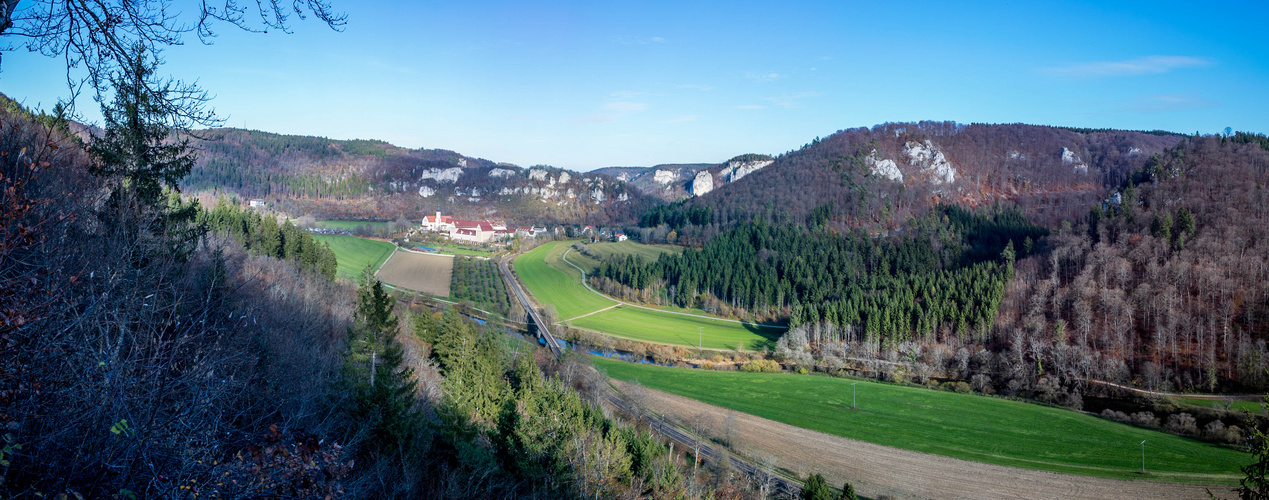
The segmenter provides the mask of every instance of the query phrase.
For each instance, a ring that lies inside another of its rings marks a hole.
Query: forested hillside
[[[1099,362],[1088,355],[1100,353],[1101,363],[1123,363],[1117,379],[1132,380],[1152,389],[1189,390],[1233,389],[1262,392],[1268,386],[1269,351],[1264,344],[1269,335],[1269,203],[1264,187],[1269,180],[1269,152],[1264,136],[1241,134],[1231,137],[1210,136],[1189,138],[1150,161],[1114,189],[1118,195],[1085,209],[1087,216],[1074,226],[1065,226],[1049,240],[1050,252],[1021,262],[998,325],[1002,343],[1022,365],[1042,362],[1056,370],[1076,372]]]
[[[1080,130],[1028,125],[962,125],[949,122],[890,123],[841,131],[776,158],[774,163],[671,208],[681,211],[709,208],[709,221],[672,227],[682,239],[699,243],[738,223],[761,217],[780,223],[803,223],[816,207],[831,206],[830,225],[844,229],[862,227],[877,231],[898,229],[911,217],[920,217],[942,202],[974,207],[1000,202],[1017,204],[1031,221],[1047,226],[1084,217],[1088,205],[1101,198],[1108,187],[1120,184],[1129,173],[1143,167],[1150,157],[1181,141],[1182,136],[1160,132]]]
[[[357,290],[335,281],[331,251],[294,227],[226,204],[208,210],[175,192],[175,183],[191,165],[191,152],[168,140],[169,131],[135,85],[121,89],[103,136],[85,144],[59,118],[29,113],[10,101],[0,101],[0,372],[0,498],[411,498],[568,497],[753,498],[739,477],[696,468],[655,435],[608,418],[598,404],[606,388],[579,358],[558,359],[491,328],[479,327],[457,314],[405,309],[372,277],[364,276]]]
[[[788,318],[789,325],[827,323],[844,332],[841,338],[882,344],[888,348],[912,339],[933,341],[939,331],[979,332],[991,324],[1012,272],[1014,258],[1026,255],[1047,231],[1027,222],[1018,212],[997,207],[974,214],[949,205],[913,224],[908,235],[876,239],[861,231],[838,235],[825,227],[823,220],[812,220],[809,228],[760,222],[743,224],[710,240],[701,248],[663,256],[649,263],[637,255],[603,260],[594,279],[599,288],[611,288],[606,279],[680,306],[698,306],[738,314],[752,312],[761,317]]]
[[[449,150],[400,148],[381,141],[354,140],[340,141],[316,137],[283,135],[240,129],[215,129],[197,132],[195,144],[202,149],[198,161],[182,183],[185,190],[235,194],[241,197],[267,200],[273,207],[296,215],[311,214],[316,217],[393,220],[399,218],[417,219],[439,210],[474,219],[498,217],[521,223],[565,221],[598,224],[632,220],[654,201],[607,175],[578,173],[542,166],[527,169],[464,156]]]

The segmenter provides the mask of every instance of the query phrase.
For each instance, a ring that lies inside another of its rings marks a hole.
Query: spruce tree
[[[115,92],[113,102],[103,103],[104,133],[101,137],[94,135],[86,149],[93,159],[89,172],[108,181],[112,189],[107,206],[112,211],[104,218],[125,245],[141,244],[140,248],[185,257],[202,231],[193,223],[199,210],[196,202],[182,202],[179,196],[178,182],[193,168],[196,156],[187,138],[175,139],[179,124],[193,116],[210,122],[212,114],[201,109],[205,96],[169,81],[160,81],[154,77],[158,59],[139,45],[129,53],[128,68],[112,77],[110,82]]]
[[[416,383],[412,379],[412,369],[405,365],[403,348],[396,338],[399,326],[394,310],[393,300],[368,266],[361,276],[353,324],[348,329],[347,347],[342,372],[344,381],[352,401],[351,415],[355,421],[366,426],[370,433],[369,447],[381,450],[395,450],[410,445],[409,440],[417,432],[421,419],[415,408]]]
[[[848,483],[844,483],[841,496],[840,495],[839,500],[858,500],[858,497],[851,483],[847,482]]]
[[[817,473],[811,475],[804,484],[800,498],[806,500],[832,500],[832,492],[821,474]]]

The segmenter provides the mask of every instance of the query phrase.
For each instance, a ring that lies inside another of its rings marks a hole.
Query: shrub
[[[1169,432],[1180,434],[1193,435],[1198,434],[1195,418],[1188,413],[1171,414],[1168,418],[1165,427]]]
[[[1135,425],[1143,427],[1159,427],[1159,420],[1153,412],[1143,411],[1131,415],[1130,420]]]
[[[1226,427],[1221,420],[1214,420],[1204,427],[1204,436],[1214,440],[1222,440],[1226,431]]]
[[[1222,437],[1222,440],[1227,443],[1236,445],[1243,444],[1245,438],[1244,431],[1236,425],[1227,427]]]
[[[779,372],[781,368],[779,364],[775,360],[756,359],[747,362],[740,366],[740,370],[745,372],[762,373],[772,373]]]
[[[959,393],[968,393],[972,391],[970,384],[963,381],[958,381],[953,383],[952,391]]]
[[[799,369],[798,367],[797,373],[800,374],[804,375],[808,373],[807,369],[804,367],[800,367]]]
[[[716,363],[723,363],[727,360],[726,359],[723,355],[719,354],[714,354],[710,359],[711,362]]]
[[[1103,410],[1100,415],[1104,418],[1114,420],[1121,422],[1128,422],[1132,420],[1125,412],[1116,411],[1108,408]]]

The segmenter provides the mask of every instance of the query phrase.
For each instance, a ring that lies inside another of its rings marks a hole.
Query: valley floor
[[[819,472],[835,487],[850,481],[861,495],[874,498],[884,495],[901,499],[934,498],[1052,498],[1123,499],[1206,498],[1208,488],[1219,497],[1232,497],[1228,486],[1205,486],[1137,480],[1123,480],[1063,474],[980,463],[884,446],[808,430],[643,387],[643,404],[654,411],[684,422],[706,416],[717,424],[734,417],[736,449],[750,457],[802,475]],[[622,392],[629,388],[628,383],[613,380]],[[713,425],[712,429],[721,433],[723,425]]]

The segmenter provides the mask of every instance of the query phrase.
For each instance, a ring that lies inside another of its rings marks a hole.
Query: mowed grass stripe
[[[637,243],[631,240],[619,242],[604,242],[588,243],[584,246],[606,256],[619,255],[639,255],[646,261],[655,261],[664,253],[678,254],[682,252],[684,247],[672,245],[650,245]]]
[[[626,338],[658,343],[693,346],[701,344],[708,349],[737,350],[757,350],[774,346],[774,342],[785,332],[779,329],[697,317],[671,314],[622,305],[609,310],[574,320],[570,323],[577,327]]]
[[[344,235],[329,235],[313,234],[314,238],[320,242],[329,244],[337,259],[337,273],[339,277],[354,280],[358,277],[366,266],[370,265],[372,270],[377,269],[395,250],[393,243]]]
[[[514,263],[516,270],[528,289],[541,303],[554,305],[560,320],[576,319],[571,322],[574,326],[634,340],[690,346],[698,346],[698,327],[705,338],[705,348],[732,350],[742,344],[747,351],[774,346],[774,341],[783,333],[782,329],[762,327],[730,321],[689,316],[635,307],[623,306],[592,314],[618,303],[591,291],[581,284],[581,272],[562,258],[568,251],[568,261],[583,266],[577,260],[587,258],[576,252],[569,252],[572,242],[563,241],[547,243],[517,258]]]
[[[1146,467],[1154,479],[1205,484],[1235,484],[1241,467],[1252,458],[1248,454],[1207,443],[1109,421],[1073,411],[990,397],[819,376],[708,371],[641,365],[593,357],[595,366],[617,380],[638,380],[644,386],[799,427],[878,444],[968,460],[1039,470],[1118,478],[1140,478],[1142,440],[1146,440]],[[857,383],[858,409],[852,411],[852,383]]]
[[[548,242],[518,257],[513,263],[517,274],[531,293],[541,304],[554,306],[560,319],[566,319],[590,313],[616,304],[616,302],[596,294],[582,286],[580,280],[581,273],[561,260],[560,256],[569,248],[571,242]]]

